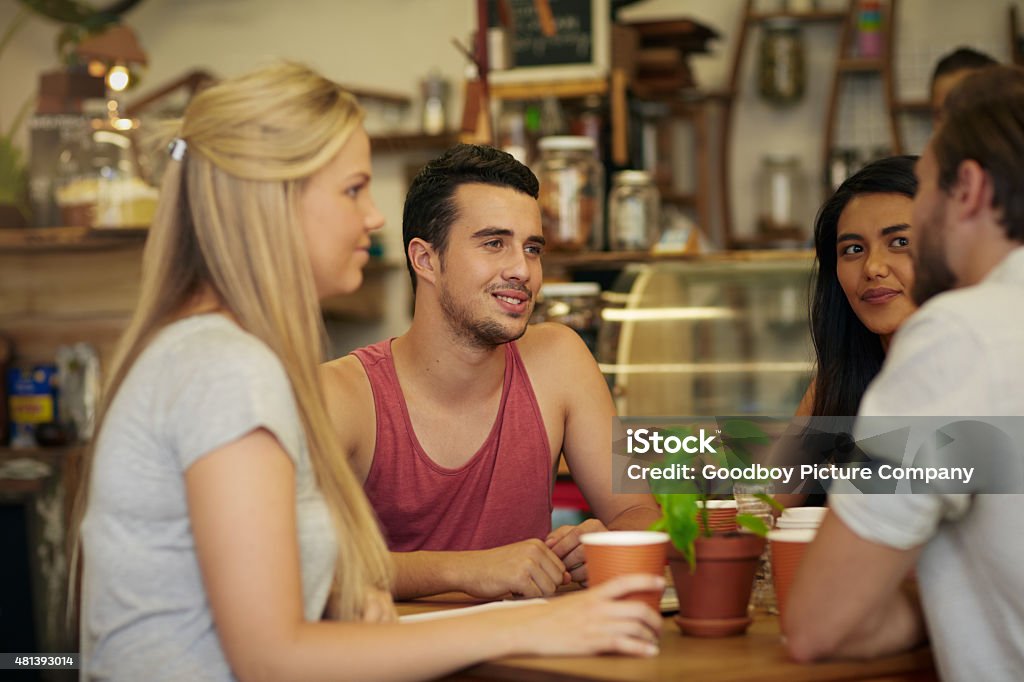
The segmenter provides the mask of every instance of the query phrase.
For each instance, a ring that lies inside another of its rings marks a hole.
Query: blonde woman
[[[339,87],[301,65],[281,64],[211,87],[192,100],[180,127],[144,257],[140,301],[114,361],[94,450],[88,458],[79,501],[82,571],[80,628],[85,679],[259,679],[282,680],[430,678],[493,657],[512,654],[654,653],[660,618],[639,602],[615,600],[631,591],[657,589],[661,579],[633,576],[549,604],[413,625],[397,625],[389,594],[391,569],[384,544],[362,491],[342,457],[323,408],[317,374],[324,338],[318,299],[359,288],[370,236],[383,222],[370,194],[370,145],[355,101]]]

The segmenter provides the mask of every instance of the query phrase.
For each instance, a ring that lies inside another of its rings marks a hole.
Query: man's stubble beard
[[[511,332],[494,320],[480,320],[474,319],[470,312],[456,301],[446,286],[442,284],[440,288],[439,302],[447,325],[457,338],[472,348],[483,349],[490,349],[521,338],[525,333],[527,325],[525,323],[520,330]],[[529,320],[529,315],[532,311],[532,306],[525,315]]]
[[[929,226],[922,226],[914,259],[915,282],[912,291],[912,298],[919,307],[936,295],[955,288],[957,280],[956,275],[949,266],[944,241],[946,229],[943,220],[943,206],[936,206],[928,217]],[[924,237],[927,233],[932,237]]]

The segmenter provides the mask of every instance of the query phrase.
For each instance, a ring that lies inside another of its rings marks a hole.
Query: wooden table
[[[701,639],[682,636],[670,616],[665,619],[658,656],[650,659],[615,656],[556,658],[508,658],[475,666],[444,679],[468,681],[501,680],[513,682],[634,682],[665,680],[729,682],[747,680],[788,682],[842,680],[908,681],[923,682],[937,679],[930,650],[926,648],[871,661],[845,661],[804,665],[790,661],[780,643],[778,617],[758,613],[745,636],[715,639]],[[428,602],[400,603],[398,609],[401,615],[465,606],[465,602],[436,600]]]

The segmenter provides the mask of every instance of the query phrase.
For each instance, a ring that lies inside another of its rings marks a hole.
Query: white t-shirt
[[[189,466],[208,453],[262,427],[276,437],[295,465],[298,535],[301,559],[305,619],[319,620],[327,602],[338,548],[328,511],[317,486],[290,383],[278,358],[260,341],[221,315],[194,316],[171,324],[157,335],[133,365],[110,407],[97,443],[90,483],[90,502],[82,527],[84,561],[81,628],[83,679],[126,680],[233,680],[218,639],[198,564],[188,514],[184,475]]]
[[[1015,680],[1024,675],[1024,533],[1019,528],[1024,515],[1024,494],[934,495],[919,494],[866,495],[831,494],[828,502],[837,515],[854,533],[866,540],[901,549],[927,544],[918,561],[917,574],[932,647],[942,678],[950,680]],[[1024,314],[1019,306],[1024,306],[1024,249],[1013,250],[980,284],[937,295],[906,321],[896,335],[883,368],[862,399],[859,416],[1024,416]]]

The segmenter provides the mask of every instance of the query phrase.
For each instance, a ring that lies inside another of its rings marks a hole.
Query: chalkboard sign
[[[539,66],[555,64],[585,64],[592,62],[593,46],[591,0],[549,0],[553,22],[556,32],[552,37],[545,34],[533,0],[505,0],[509,10],[511,25],[508,30],[512,63],[515,67]],[[498,0],[490,0],[489,23],[493,26],[499,26],[499,15]]]
[[[537,67],[581,67],[597,73],[607,68],[609,42],[608,35],[608,0],[549,0],[554,35],[547,35],[544,30],[544,19],[538,15],[534,0],[504,0],[511,26],[506,26],[510,60],[512,65],[509,75],[522,74],[521,69],[533,69]],[[492,27],[502,26],[498,0],[489,0],[488,19]]]

